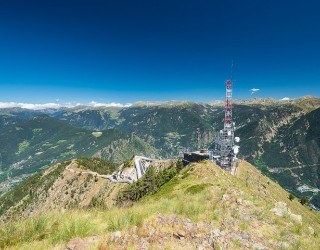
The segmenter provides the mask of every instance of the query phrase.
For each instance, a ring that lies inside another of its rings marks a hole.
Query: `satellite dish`
[[[233,149],[235,155],[237,155],[239,152],[239,146],[234,146]]]

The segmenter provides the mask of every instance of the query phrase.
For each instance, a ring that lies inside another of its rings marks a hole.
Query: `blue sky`
[[[150,101],[182,100],[207,101],[224,98],[224,82],[230,75],[231,62],[234,61],[234,97],[240,99],[252,98],[249,89],[256,88],[261,89],[253,96],[281,98],[286,97],[294,98],[305,95],[320,96],[320,26],[320,1],[277,1],[269,0],[217,1],[213,0],[183,1],[166,0],[158,1],[147,0],[143,1],[71,0],[36,0],[24,1],[9,0],[0,2],[0,102],[12,101],[17,102],[42,103],[59,101],[64,102],[113,102],[130,103],[141,100]]]

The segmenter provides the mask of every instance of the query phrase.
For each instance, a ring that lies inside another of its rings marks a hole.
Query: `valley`
[[[11,0],[0,3],[0,250],[320,250],[320,34],[320,1],[121,1],[83,0],[61,1],[43,0],[39,1]]]
[[[143,155],[147,157],[164,159],[181,157],[182,152],[187,149],[192,150],[198,148],[196,130],[200,129],[200,147],[212,148],[215,138],[215,133],[221,129],[223,116],[223,103],[217,102],[211,104],[178,101],[180,102],[146,103],[141,102],[128,107],[121,108],[117,107],[88,107],[82,106],[69,109],[33,111],[21,109],[1,109],[0,122],[1,144],[7,146],[0,149],[0,163],[1,172],[0,176],[2,192],[6,191],[35,172],[48,167],[56,162],[80,156],[92,156],[120,163],[130,158],[134,155]],[[286,101],[280,101],[272,99],[255,99],[244,101],[236,100],[234,106],[234,120],[236,124],[236,136],[240,136],[240,156],[253,164],[265,174],[277,181],[286,189],[299,197],[306,196],[312,198],[313,205],[320,206],[320,193],[309,191],[320,189],[320,160],[319,156],[320,148],[319,133],[320,129],[317,122],[319,118],[320,99],[312,97],[304,97],[298,99]],[[301,187],[305,185],[310,188],[302,192]]]

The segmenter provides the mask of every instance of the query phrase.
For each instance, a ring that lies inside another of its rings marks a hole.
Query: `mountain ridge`
[[[118,133],[126,134],[125,138],[118,140],[109,139],[109,143],[103,145],[98,149],[84,156],[101,155],[101,151],[109,152],[105,159],[121,162],[135,154],[145,153],[149,158],[153,155],[162,158],[170,158],[179,156],[185,150],[194,150],[200,147],[212,148],[214,145],[215,135],[222,127],[224,114],[223,105],[210,105],[205,103],[183,102],[182,102],[147,106],[138,106],[106,108],[99,107],[87,109],[76,109],[62,110],[49,116],[56,120],[61,120],[75,127],[99,134],[107,129],[115,129]],[[304,116],[320,108],[320,98],[304,97],[295,100],[277,101],[266,99],[261,100],[255,99],[246,103],[234,103],[233,116],[236,123],[236,136],[240,136],[240,157],[243,157],[296,195],[300,197],[307,196],[313,199],[314,204],[320,207],[320,194],[299,191],[303,185],[307,185],[312,190],[320,188],[316,174],[320,171],[318,165],[313,166],[310,170],[314,174],[310,176],[308,168],[296,168],[300,165],[319,164],[319,160],[312,153],[309,157],[305,149],[312,145],[312,150],[317,153],[318,147],[316,133],[320,130],[316,125],[318,113],[313,118],[312,127],[316,132],[312,133],[315,137],[315,141],[298,139],[289,135],[297,132],[306,133],[308,128],[289,130],[290,124],[304,124],[298,120],[303,120]],[[15,128],[18,123],[27,119],[32,119],[33,115],[28,110],[28,114],[18,113],[0,115],[0,132],[8,128]],[[297,140],[302,144],[300,157],[296,157],[297,149],[290,146],[292,142]],[[20,142],[22,148],[27,145],[23,140],[16,143],[15,147],[19,148]],[[5,137],[4,145],[12,140],[13,135]],[[200,128],[200,146],[197,141],[197,128]],[[2,154],[0,160],[2,168],[7,167],[4,162]],[[277,172],[277,169],[289,169],[284,172]],[[124,151],[123,142],[127,145]],[[129,138],[138,138],[133,141]],[[87,131],[87,137],[91,137]],[[71,136],[69,140],[75,140]],[[134,146],[138,142],[138,147]],[[126,152],[121,155],[121,151]],[[32,155],[38,152],[34,151]],[[118,146],[120,150],[116,150]]]
[[[1,103],[4,105],[0,105],[0,110],[11,112],[15,110],[16,111],[36,111],[40,113],[47,112],[53,112],[56,110],[71,110],[75,111],[79,109],[117,109],[121,109],[130,107],[135,106],[151,106],[172,105],[188,103],[199,103],[215,105],[222,106],[224,105],[224,100],[215,100],[206,102],[186,100],[180,100],[158,101],[144,101],[140,100],[142,101],[137,101],[129,105],[128,104],[124,105],[119,103],[97,103],[93,102],[85,104],[77,104],[73,105],[70,103],[66,104],[52,103],[52,107],[48,107],[44,104],[39,104],[38,103],[39,107],[31,108],[37,104],[27,104],[28,108],[23,107],[22,103],[17,103],[13,102]],[[240,103],[253,104],[262,103],[266,104],[283,103],[285,102],[290,103],[303,100],[317,99],[319,98],[311,95],[301,96],[302,97],[293,98],[285,99],[287,100],[272,98],[267,98],[253,97],[249,99],[234,99],[234,103]]]
[[[157,248],[162,247],[191,249],[201,247],[205,248],[232,249],[315,249],[319,244],[320,219],[319,214],[300,204],[297,199],[289,200],[289,194],[278,185],[263,175],[254,167],[245,161],[241,162],[234,177],[213,163],[208,161],[190,164],[179,172],[155,193],[148,193],[143,198],[129,206],[112,206],[108,208],[80,209],[75,208],[59,209],[40,215],[35,214],[21,222],[10,221],[10,231],[0,231],[0,245],[13,249],[30,248],[63,249],[68,247],[125,249],[129,248],[140,249],[144,246]],[[70,196],[70,192],[66,195],[64,187],[60,187],[64,196]],[[99,183],[100,179],[96,182],[93,178],[92,183]],[[54,192],[49,187],[48,192]]]

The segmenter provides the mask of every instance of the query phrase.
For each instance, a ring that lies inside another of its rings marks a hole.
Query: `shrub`
[[[118,167],[118,164],[113,163],[109,161],[104,160],[97,158],[91,158],[81,157],[76,160],[79,165],[80,168],[90,170],[99,174],[110,174],[115,171]]]
[[[300,203],[303,205],[308,205],[309,203],[309,199],[307,197],[303,197],[300,199]]]
[[[153,194],[157,193],[160,187],[164,184],[170,180],[182,169],[184,165],[180,161],[175,164],[171,165],[169,168],[156,172],[154,168],[150,167],[142,178],[141,177],[138,181],[131,184],[125,189],[120,192],[117,198],[118,205],[123,204],[129,201],[137,201],[147,194]]]
[[[187,188],[185,192],[188,193],[192,194],[196,194],[201,192],[207,188],[208,187],[213,185],[209,183],[203,183],[205,184],[201,184],[190,186],[192,187]]]
[[[289,194],[289,197],[288,197],[290,201],[294,200],[294,195],[293,194]]]

